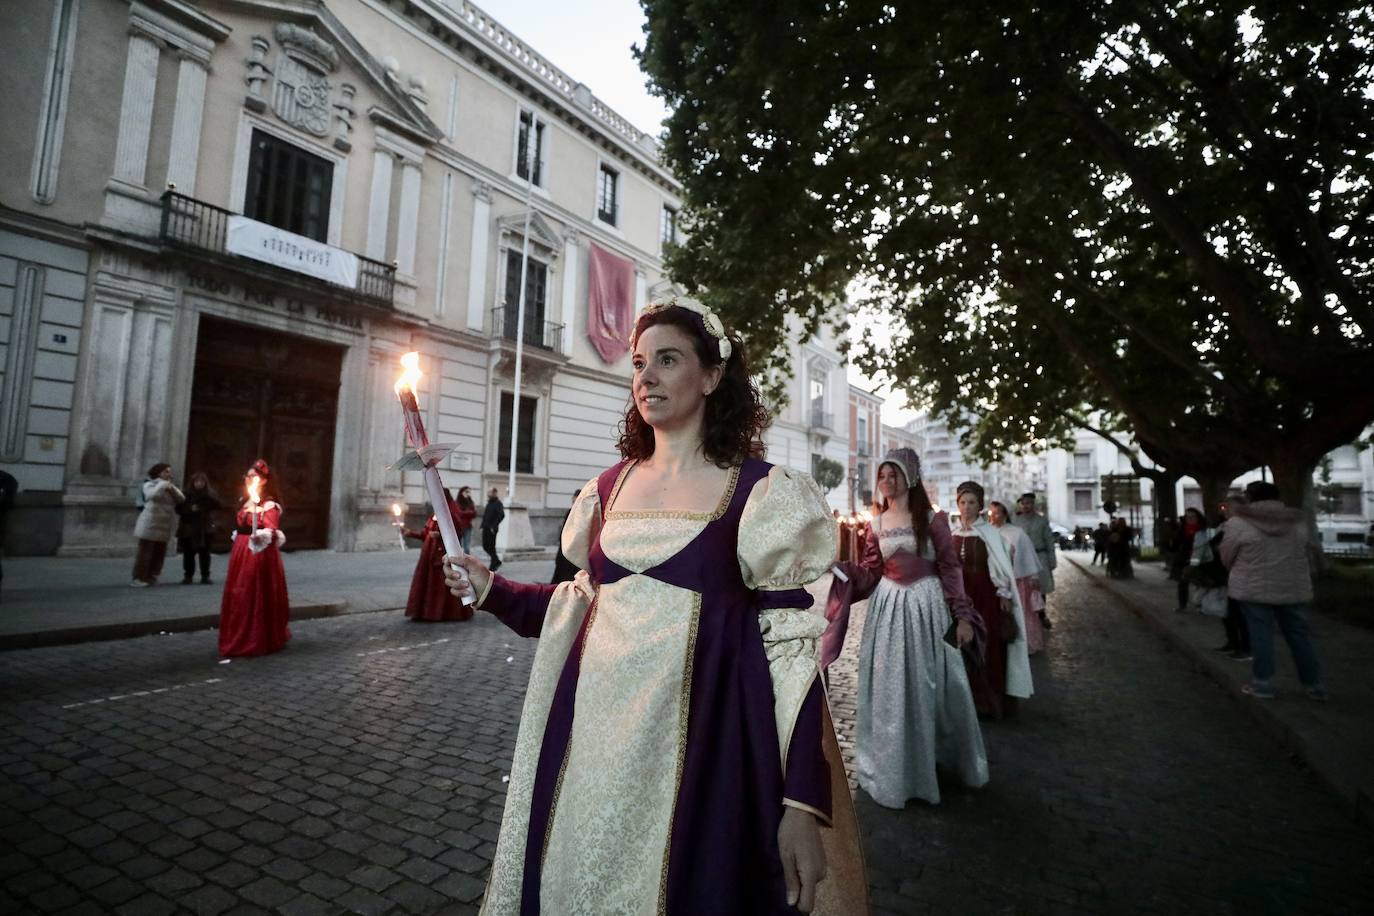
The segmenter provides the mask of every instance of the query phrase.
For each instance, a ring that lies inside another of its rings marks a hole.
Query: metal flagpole
[[[523,349],[525,322],[526,287],[529,253],[529,239],[534,183],[534,165],[536,157],[536,121],[532,113],[526,141],[527,190],[518,299],[518,310],[515,347],[514,388],[512,405],[507,499],[509,504],[515,504],[517,453],[522,379]]]

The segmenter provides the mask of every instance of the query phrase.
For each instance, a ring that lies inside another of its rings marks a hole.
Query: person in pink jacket
[[[1254,482],[1246,487],[1244,504],[1233,506],[1231,517],[1221,526],[1220,559],[1229,571],[1229,597],[1239,603],[1248,624],[1252,655],[1252,680],[1242,690],[1259,700],[1275,697],[1273,678],[1275,671],[1273,631],[1276,622],[1288,645],[1306,695],[1317,701],[1327,700],[1327,691],[1321,680],[1320,665],[1311,640],[1307,617],[1313,595],[1310,558],[1315,546],[1310,535],[1307,516],[1302,510],[1285,506],[1274,483]]]

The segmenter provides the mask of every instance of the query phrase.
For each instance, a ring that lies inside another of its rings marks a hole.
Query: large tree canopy
[[[915,400],[972,426],[984,452],[1061,436],[1095,409],[1118,416],[1151,458],[1176,472],[1216,479],[1268,463],[1282,484],[1301,486],[1323,453],[1358,436],[1374,418],[1374,301],[1371,297],[1373,15],[1367,3],[1279,0],[1121,0],[1111,3],[785,2],[753,4],[716,0],[643,0],[649,18],[641,62],[672,109],[665,153],[685,184],[688,235],[669,262],[676,278],[712,303],[746,334],[757,356],[780,357],[788,312],[814,328],[857,284],[866,303],[895,318],[892,337],[862,341],[858,364],[887,376]]]

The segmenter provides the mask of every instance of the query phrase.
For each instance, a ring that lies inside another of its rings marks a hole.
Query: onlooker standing
[[[1181,524],[1173,526],[1174,530],[1169,541],[1169,548],[1171,552],[1170,577],[1177,580],[1177,611],[1182,612],[1187,609],[1189,598],[1189,581],[1187,575],[1193,555],[1195,538],[1206,529],[1206,521],[1200,509],[1190,507],[1185,512]]]
[[[210,545],[215,529],[213,514],[221,505],[219,498],[210,485],[205,472],[196,472],[191,476],[185,499],[176,509],[180,519],[177,530],[178,547],[183,559],[183,584],[192,584],[197,560],[202,584],[211,584],[210,571]]]
[[[455,525],[464,553],[471,553],[471,535],[476,512],[475,504],[471,495],[471,487],[464,486],[459,489],[456,501]]]
[[[500,567],[501,561],[496,552],[496,543],[498,530],[504,518],[504,507],[498,495],[497,487],[491,487],[488,496],[488,500],[483,513],[481,525],[482,529],[482,545],[485,552],[489,555],[491,562],[489,568],[493,573]]]
[[[146,587],[154,584],[162,569],[168,545],[176,525],[176,506],[184,500],[184,494],[171,482],[173,468],[167,463],[157,463],[151,467],[141,489],[144,503],[136,522],[135,535],[138,540],[138,548],[130,585],[134,587]]]
[[[1315,547],[1309,533],[1306,513],[1282,504],[1277,486],[1267,482],[1253,482],[1245,488],[1246,504],[1233,507],[1231,518],[1222,525],[1223,537],[1219,545],[1221,560],[1229,569],[1229,595],[1238,602],[1247,620],[1253,661],[1251,682],[1243,688],[1245,693],[1263,700],[1276,695],[1272,680],[1275,671],[1273,628],[1276,622],[1290,648],[1299,677],[1309,698],[1326,701],[1328,692],[1321,682],[1320,666],[1310,638],[1306,615],[1313,595],[1310,556]]]
[[[1023,493],[1018,500],[1018,511],[1012,522],[1028,536],[1040,562],[1040,591],[1046,602],[1046,606],[1037,612],[1044,630],[1053,629],[1047,614],[1047,600],[1055,587],[1053,571],[1057,566],[1057,559],[1055,538],[1047,519],[1036,511],[1034,493]]]
[[[1110,532],[1106,523],[1099,523],[1098,527],[1092,532],[1091,536],[1094,552],[1090,565],[1096,565],[1100,558],[1105,564],[1106,558],[1107,545]]]

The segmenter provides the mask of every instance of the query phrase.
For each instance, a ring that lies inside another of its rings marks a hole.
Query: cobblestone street
[[[486,614],[467,624],[427,625],[406,622],[397,611],[298,622],[288,649],[276,656],[218,664],[211,632],[0,653],[0,911],[7,913],[475,913],[496,836],[522,693],[535,643],[517,639]],[[1374,911],[1374,837],[1340,813],[1330,794],[1239,714],[1233,701],[1076,571],[1062,568],[1062,584],[1052,603],[1057,624],[1047,654],[1034,660],[1037,694],[1015,720],[985,725],[993,782],[978,793],[950,788],[944,804],[887,811],[858,795],[875,913],[1361,913]],[[852,658],[842,659],[831,680],[841,731],[852,735]]]

